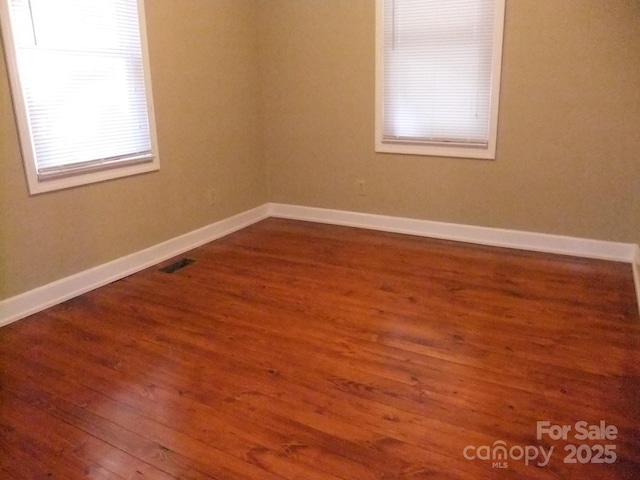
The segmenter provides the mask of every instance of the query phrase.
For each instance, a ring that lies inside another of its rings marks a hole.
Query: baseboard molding
[[[264,205],[228,218],[135,253],[62,279],[0,302],[0,327],[21,319],[67,300],[135,273],[241,229],[268,217],[268,206]]]
[[[272,203],[268,205],[269,215],[274,217],[362,228],[484,245],[525,250],[628,263],[632,265],[639,312],[640,314],[640,247],[635,244],[603,241],[590,239],[511,230],[464,225],[431,221],[310,207]]]
[[[269,217],[275,217],[384,231],[485,245],[632,263],[639,310],[640,306],[640,248],[634,244],[611,242],[528,232],[456,224],[292,205],[269,203],[175,238],[141,251],[43,286],[0,302],[0,327],[21,319],[72,298],[120,279],[229,234]]]
[[[511,230],[457,224],[336,210],[283,204],[272,203],[268,205],[269,215],[274,217],[362,228],[470,243],[482,245],[525,250],[628,263],[632,264],[638,306],[640,314],[640,248],[635,244],[603,241],[590,239]]]
[[[280,204],[269,204],[270,216],[376,230],[449,240],[492,246],[558,254],[631,263],[635,259],[637,245],[633,244],[611,242],[529,232],[430,221],[335,210]]]

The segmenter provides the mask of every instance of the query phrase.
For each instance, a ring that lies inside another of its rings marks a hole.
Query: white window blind
[[[497,122],[497,94],[502,31],[496,12],[497,7],[504,9],[503,0],[379,0],[382,4],[383,21],[378,24],[383,30],[378,53],[382,60],[380,83],[382,87],[380,135],[382,143],[437,145],[487,150],[491,139],[493,118]]]
[[[24,154],[32,157],[38,181],[117,167],[126,164],[152,162],[156,153],[152,134],[152,119],[145,72],[137,0],[6,0],[8,6],[17,82],[20,95],[14,95],[16,101],[22,101],[28,132],[21,131],[21,136],[30,137],[28,142],[22,141]]]

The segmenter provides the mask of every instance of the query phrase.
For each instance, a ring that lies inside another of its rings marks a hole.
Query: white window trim
[[[381,153],[388,153],[431,156],[488,159],[495,159],[496,151],[501,74],[505,11],[505,0],[496,0],[492,68],[490,117],[488,139],[488,146],[465,146],[428,143],[417,143],[383,140],[384,94],[384,0],[376,0],[376,35],[375,74],[376,78],[375,97],[375,151]]]
[[[10,11],[9,0],[0,0],[0,16],[6,60],[14,109],[29,192],[32,195],[110,180],[159,170],[160,166],[159,159],[150,69],[144,0],[137,0],[144,75],[148,114],[151,149],[151,155],[137,162],[133,160],[122,164],[114,161],[110,167],[76,174],[44,179],[39,178],[36,166],[35,153],[31,137],[31,133],[23,90],[17,63],[16,50],[10,18]]]

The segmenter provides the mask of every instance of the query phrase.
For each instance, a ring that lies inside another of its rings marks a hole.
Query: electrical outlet
[[[208,191],[208,201],[210,206],[215,206],[217,202],[217,197],[216,190],[214,189],[212,189]]]
[[[359,196],[366,196],[366,182],[363,180],[357,180],[356,184],[357,186],[357,192]]]

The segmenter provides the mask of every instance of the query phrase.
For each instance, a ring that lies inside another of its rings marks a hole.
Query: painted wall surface
[[[145,248],[267,202],[265,174],[260,134],[261,122],[259,112],[260,84],[258,72],[258,12],[254,0],[153,0],[146,2],[148,33],[161,168],[159,172],[35,196],[28,196],[4,61],[0,63],[0,300],[9,297]],[[209,189],[216,189],[217,205],[209,205]]]
[[[0,63],[0,299],[4,299],[145,248],[269,201],[640,244],[640,16],[638,0],[508,0],[497,157],[494,161],[374,154],[374,0],[147,0],[146,8],[161,165],[160,172],[35,196],[28,196],[4,63]],[[208,190],[216,189],[217,205],[209,205]],[[365,196],[358,195],[357,180],[365,180]]]
[[[271,201],[449,222],[625,242],[640,243],[640,4],[635,0],[507,0],[497,157],[494,161],[374,154],[374,67],[375,9],[373,0],[269,0],[262,44],[264,64],[265,157],[268,163],[269,191]],[[358,196],[356,180],[365,180],[366,196]]]

